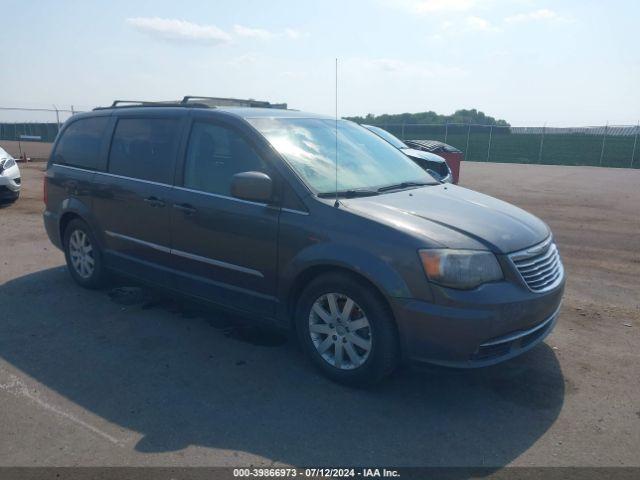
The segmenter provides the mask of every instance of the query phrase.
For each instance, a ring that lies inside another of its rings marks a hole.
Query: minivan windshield
[[[379,127],[368,125],[362,125],[366,128],[379,136],[388,142],[395,147],[399,149],[403,149],[410,148],[406,144],[392,134],[385,130]]]
[[[338,133],[336,142],[336,121],[328,119],[304,118],[260,118],[246,119],[268,140],[310,187],[320,194],[328,194],[336,190],[336,175],[335,171],[336,147],[338,156],[338,191],[344,192],[363,191],[377,192],[378,188],[396,185],[400,188],[425,184],[438,184],[436,180],[397,149],[376,135],[350,121],[339,120],[337,124]]]

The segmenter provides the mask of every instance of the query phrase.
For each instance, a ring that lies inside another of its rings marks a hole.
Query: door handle
[[[150,206],[155,207],[163,207],[166,205],[165,202],[158,198],[154,196],[151,196],[144,199],[144,202],[150,204]]]
[[[189,215],[193,214],[197,212],[196,208],[189,204],[183,203],[185,204],[173,204],[174,208],[183,212],[188,215]]]

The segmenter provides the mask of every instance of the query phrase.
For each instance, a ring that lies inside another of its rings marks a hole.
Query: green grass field
[[[447,134],[446,143],[454,146],[465,152],[465,160],[474,161],[486,161],[506,163],[534,163],[564,165],[576,165],[599,166],[602,149],[602,136],[579,134],[545,134],[541,154],[540,152],[541,134],[515,134],[504,131],[493,132],[490,151],[488,128],[483,131],[470,133],[467,151],[467,133],[451,129]],[[609,167],[628,168],[631,164],[634,142],[634,136],[607,136],[601,166]],[[415,128],[406,125],[403,132],[400,127],[388,128],[390,132],[405,139],[429,139],[445,141],[444,128],[433,129]],[[633,168],[640,168],[640,138],[636,147]]]

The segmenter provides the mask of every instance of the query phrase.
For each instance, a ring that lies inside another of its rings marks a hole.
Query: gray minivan
[[[181,102],[107,107],[74,116],[62,126],[46,169],[44,225],[52,242],[64,251],[71,276],[82,287],[99,288],[112,272],[239,312],[296,332],[304,352],[331,379],[351,384],[373,383],[391,373],[402,359],[460,367],[485,366],[509,359],[535,346],[554,328],[564,288],[564,271],[552,234],[544,222],[515,206],[465,188],[439,182],[389,143],[355,123],[296,111],[266,108],[210,107],[187,100]]]

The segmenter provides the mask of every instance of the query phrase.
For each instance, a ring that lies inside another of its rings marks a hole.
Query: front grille
[[[535,292],[543,292],[554,288],[562,279],[564,272],[562,263],[555,243],[554,244],[551,238],[540,244],[522,251],[511,254],[510,257],[524,281],[531,290]]]

